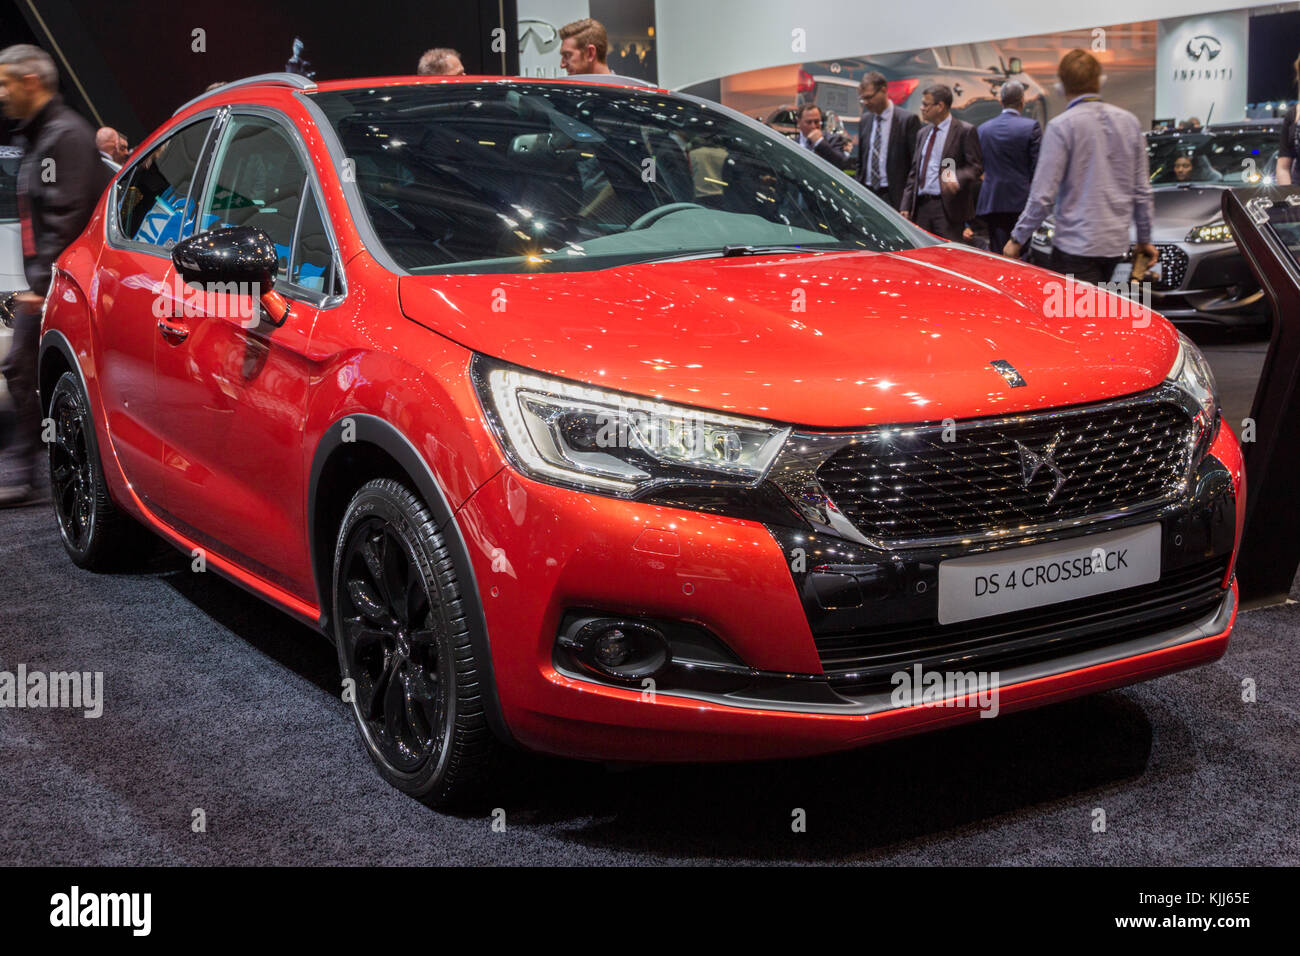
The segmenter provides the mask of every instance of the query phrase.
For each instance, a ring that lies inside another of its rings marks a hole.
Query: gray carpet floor
[[[736,765],[647,767],[616,772],[592,764],[515,754],[489,804],[473,814],[440,815],[392,790],[374,773],[335,689],[339,678],[333,650],[324,640],[212,574],[192,574],[181,556],[162,556],[140,572],[97,575],[74,569],[60,547],[48,505],[0,512],[0,669],[104,671],[104,716],[87,720],[79,712],[0,709],[0,862],[12,864],[629,864],[651,863],[1130,864],[1300,864],[1300,688],[1294,678],[1294,649],[1300,645],[1300,605],[1244,613],[1226,658],[1208,667],[1094,697],[833,757]],[[1258,684],[1258,702],[1241,702],[1241,681],[1248,676]],[[806,811],[806,833],[791,832],[794,809]],[[207,832],[190,829],[195,808],[205,811]],[[494,807],[504,809],[504,833],[490,826]],[[1097,808],[1105,811],[1106,832],[1091,829]]]

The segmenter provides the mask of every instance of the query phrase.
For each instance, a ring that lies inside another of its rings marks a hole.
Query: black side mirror
[[[218,291],[257,295],[266,311],[269,321],[279,328],[289,316],[290,306],[288,301],[273,289],[279,266],[279,258],[274,242],[262,230],[245,226],[224,228],[198,234],[176,244],[172,250],[172,260],[178,272],[187,284],[197,284],[210,290],[215,284],[227,287]]]

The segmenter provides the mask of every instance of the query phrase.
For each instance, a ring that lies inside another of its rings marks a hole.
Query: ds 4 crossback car
[[[1212,377],[1196,348],[1159,317],[1048,317],[1042,304],[1060,275],[941,241],[911,226],[861,187],[760,124],[704,100],[625,83],[428,77],[321,82],[276,75],[226,85],[188,104],[144,142],[107,191],[82,237],[59,259],[45,309],[39,364],[55,515],[66,550],[79,567],[112,568],[135,553],[145,528],[332,639],[361,739],[384,778],[439,807],[472,795],[501,745],[606,761],[740,760],[825,753],[979,717],[972,687],[996,689],[999,712],[1037,706],[1212,661],[1224,653],[1236,610],[1234,562],[1245,494],[1240,446],[1221,420]]]

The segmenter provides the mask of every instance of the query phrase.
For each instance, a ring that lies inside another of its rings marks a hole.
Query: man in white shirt
[[[974,193],[983,173],[983,161],[978,134],[974,126],[951,115],[952,91],[947,86],[935,85],[923,92],[921,115],[926,124],[916,144],[917,159],[912,164],[900,211],[922,228],[952,241],[961,239],[964,227],[974,219]]]

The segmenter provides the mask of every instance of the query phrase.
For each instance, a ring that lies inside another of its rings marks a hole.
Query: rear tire
[[[113,503],[107,488],[88,401],[76,375],[69,370],[61,375],[51,393],[48,416],[54,426],[53,440],[47,443],[52,503],[64,547],[75,565],[93,571],[117,570],[139,562],[150,549],[149,534]]]
[[[349,503],[336,539],[333,580],[333,627],[345,689],[351,681],[353,715],[365,747],[382,776],[394,787],[438,809],[462,804],[479,795],[500,748],[486,722],[481,682],[487,672],[472,646],[458,579],[442,535],[425,504],[400,482],[379,478],[364,485]]]

